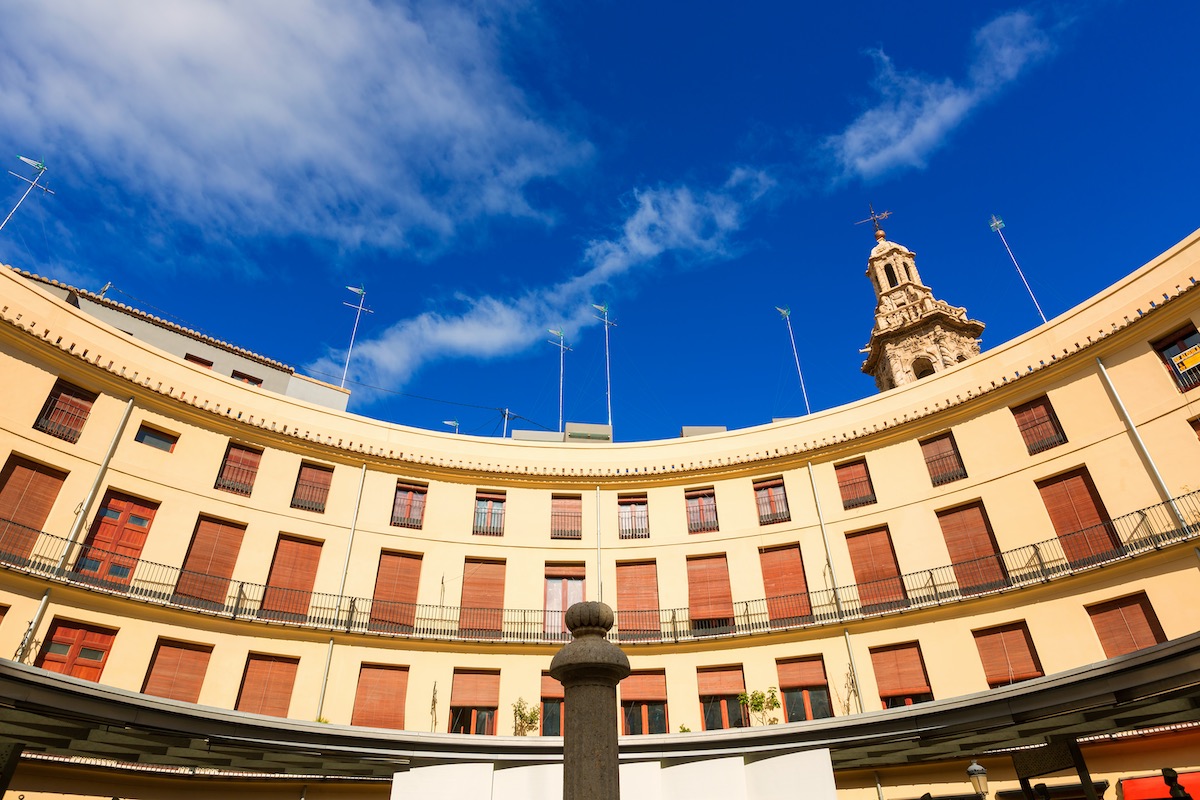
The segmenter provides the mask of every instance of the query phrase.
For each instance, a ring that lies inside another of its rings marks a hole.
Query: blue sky
[[[936,294],[986,323],[985,350],[1029,330],[1040,321],[988,218],[1003,216],[1006,235],[1048,316],[1057,315],[1144,263],[1196,228],[1198,94],[1192,78],[1200,5],[1192,3],[687,3],[591,3],[50,2],[10,5],[0,37],[0,160],[25,175],[17,154],[45,159],[54,197],[31,196],[0,234],[0,261],[94,290],[112,281],[113,297],[338,382],[353,320],[347,283],[367,287],[367,306],[350,370],[353,412],[428,429],[457,418],[464,434],[499,435],[505,406],[523,429],[558,426],[558,354],[547,328],[566,330],[566,418],[583,422],[605,421],[604,336],[590,304],[609,303],[612,315],[612,407],[617,441],[673,437],[683,425],[749,426],[804,412],[786,329],[774,306],[789,306],[813,411],[874,394],[873,381],[859,371],[875,303],[863,269],[873,242],[867,206],[891,210],[888,237],[916,251],[922,276]],[[7,214],[25,185],[6,175],[0,193]]]

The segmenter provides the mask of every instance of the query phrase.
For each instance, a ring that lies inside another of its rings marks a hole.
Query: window
[[[835,469],[844,509],[850,509],[876,503],[876,498],[865,458],[857,461],[836,465]]]
[[[908,601],[887,526],[880,528],[846,535],[847,543],[857,586],[861,611],[867,613],[907,607]]]
[[[634,671],[620,681],[619,687],[621,699],[622,734],[631,735],[668,733],[667,702],[665,671]]]
[[[1167,639],[1146,594],[1142,592],[1136,594],[1086,607],[1107,657],[1112,658],[1165,642]]]
[[[916,642],[869,649],[883,709],[887,709],[933,700],[920,648]]]
[[[475,503],[474,521],[472,530],[473,534],[499,536],[503,535],[504,525],[505,494],[501,492],[487,492],[477,491]]]
[[[582,527],[582,500],[580,495],[554,495],[552,499],[551,524],[551,539],[580,539]]]
[[[764,525],[790,521],[790,514],[788,506],[782,476],[758,481],[753,484],[760,525]]]
[[[1026,623],[1023,621],[972,632],[973,633],[990,689],[1042,676],[1044,673],[1039,661]]]
[[[281,717],[288,715],[299,659],[281,656],[251,653],[247,659],[235,707],[239,711]]]
[[[278,539],[258,615],[260,618],[299,622],[305,621],[308,617],[311,595],[320,558],[322,542],[293,537],[281,534]]]
[[[231,377],[235,380],[243,382],[253,386],[261,387],[263,383],[263,379],[235,370],[231,372]]]
[[[760,561],[763,577],[767,610],[772,627],[781,627],[811,621],[811,609],[799,544],[791,544],[780,547],[760,549]]]
[[[825,670],[821,656],[800,658],[777,661],[777,668],[786,721],[793,722],[832,717],[833,713]]]
[[[1022,405],[1016,406],[1011,409],[1021,435],[1030,456],[1068,442],[1048,397],[1042,396]]]
[[[360,670],[351,720],[351,725],[378,728],[403,729],[409,667],[405,666],[370,664],[360,664]]]
[[[56,619],[52,622],[39,655],[35,662],[35,666],[51,671],[95,682],[99,680],[117,631],[92,625]]]
[[[1187,391],[1200,384],[1200,334],[1194,325],[1189,325],[1152,344],[1153,348],[1159,355],[1178,388],[1182,391]]]
[[[290,506],[294,508],[320,513],[324,512],[331,482],[333,468],[307,463],[302,463],[298,475]]]
[[[77,442],[97,395],[59,379],[54,385],[33,425],[35,429],[71,443]]]
[[[541,698],[540,731],[542,736],[564,736],[564,686],[547,672],[542,672],[541,677]]]
[[[231,443],[227,448],[214,488],[246,496],[251,494],[261,457],[262,451]]]
[[[135,435],[135,441],[169,453],[173,451],[174,447],[178,440],[178,435],[167,433],[143,424],[139,428]]]
[[[50,513],[67,474],[13,454],[8,458],[0,474],[0,558],[10,562],[24,563],[32,554],[43,527]]]
[[[748,711],[738,702],[738,695],[745,691],[741,667],[725,667],[727,668],[698,669],[697,676],[704,730],[710,730],[749,727]]]
[[[79,576],[103,585],[128,585],[131,579],[149,532],[158,504],[151,501],[142,500],[110,489],[106,493],[76,562],[75,569]]]
[[[966,594],[975,594],[1000,588],[1008,585],[1008,575],[994,538],[992,530],[982,502],[976,502],[937,512],[938,521],[950,555],[954,572],[960,591]]]
[[[156,644],[141,691],[145,694],[192,703],[198,702],[203,682],[212,652],[212,646],[160,639]]]
[[[1121,549],[1109,517],[1085,466],[1067,473],[1038,482],[1038,488],[1068,562],[1075,568],[1104,562],[1120,555]]]
[[[619,641],[658,640],[661,635],[660,618],[658,604],[657,577],[656,561],[616,563],[617,600],[616,625]]]
[[[968,477],[952,433],[947,432],[920,443],[926,466],[933,485],[937,486]]]
[[[498,638],[502,630],[505,575],[505,562],[467,558],[464,563],[459,626],[461,635],[481,638]]]
[[[396,488],[391,519],[391,525],[419,530],[422,526],[426,499],[427,487],[422,485],[406,483],[398,481]]]
[[[685,500],[689,533],[717,531],[718,527],[717,512],[714,490],[711,486],[703,489],[688,490],[685,494]]]
[[[184,357],[185,361],[207,369],[212,369],[214,365],[212,361],[190,353],[186,353]]]
[[[697,636],[734,633],[733,609],[726,555],[692,557],[687,559],[689,611],[692,634]]]
[[[565,624],[565,612],[572,605],[584,600],[585,568],[583,564],[558,564],[546,563],[545,568],[545,595],[544,632],[548,638],[571,639],[570,634]]]
[[[370,610],[369,629],[397,633],[411,633],[414,629],[417,596],[422,560],[422,555],[399,552],[382,551],[380,555],[374,592]]]
[[[649,537],[648,512],[648,500],[646,495],[632,495],[618,497],[618,526],[620,539],[636,539]]]
[[[174,600],[183,604],[218,609],[224,607],[228,599],[230,581],[245,532],[245,525],[201,516],[198,520],[176,586]]]
[[[449,733],[488,735],[495,735],[495,720],[498,704],[500,671],[466,670],[455,669],[453,675]]]

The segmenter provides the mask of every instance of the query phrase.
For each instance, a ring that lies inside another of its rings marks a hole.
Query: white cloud
[[[525,96],[503,74],[497,21],[449,3],[345,3],[305,0],[282,2],[190,2],[183,0],[50,0],[7,7],[0,39],[0,116],[10,123],[7,134],[38,154],[56,152],[59,181],[65,176],[64,160],[91,185],[133,185],[146,209],[123,209],[131,217],[143,212],[181,221],[218,238],[231,234],[311,237],[343,246],[404,247],[416,236],[436,242],[448,240],[464,222],[495,215],[542,218],[525,195],[529,182],[558,174],[587,158],[589,146],[538,117]]]
[[[1017,78],[1023,71],[1050,52],[1052,45],[1049,37],[1030,13],[1018,11],[999,16],[975,33],[973,54],[966,82],[959,85],[947,78],[936,79],[906,74],[898,70],[886,54],[880,51],[873,54],[878,64],[876,87],[881,95],[878,103],[864,112],[842,132],[827,139],[824,145],[832,154],[842,175],[869,179],[898,168],[922,168],[930,154],[940,147],[953,130],[975,109]]]
[[[583,272],[557,284],[535,288],[516,298],[459,298],[439,306],[459,305],[461,312],[429,311],[394,324],[377,336],[355,345],[352,378],[370,385],[394,387],[403,384],[423,364],[447,358],[491,358],[515,354],[546,340],[547,328],[562,326],[569,340],[585,327],[596,324],[591,303],[598,300],[595,293],[615,278],[648,265],[667,254],[686,260],[705,260],[730,254],[731,238],[744,224],[744,210],[774,184],[764,172],[741,168],[719,189],[698,192],[686,186],[643,189],[633,193],[630,211],[615,236],[589,243],[582,257]],[[333,352],[308,367],[317,374],[339,374],[346,352]]]

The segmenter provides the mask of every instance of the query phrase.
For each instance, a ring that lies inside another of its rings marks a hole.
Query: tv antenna
[[[892,211],[888,210],[878,213],[874,212],[873,205],[869,203],[870,216],[854,224],[864,224],[868,222],[872,222],[876,233],[881,232],[880,221],[886,219],[892,215]]]
[[[572,349],[565,344],[564,331],[561,327],[558,329],[548,329],[549,333],[557,337],[557,341],[551,340],[546,340],[560,350],[559,412],[559,425],[558,432],[563,433],[564,409],[564,386],[565,364],[565,352]]]
[[[617,324],[609,319],[609,308],[608,303],[602,304],[591,304],[593,308],[602,313],[604,317],[593,316],[604,323],[605,329],[605,354],[606,376],[606,394],[608,418],[608,425],[611,438],[612,430],[611,387],[610,354],[609,330]]]
[[[33,181],[10,170],[9,174],[29,184],[27,189],[7,216],[0,224],[1,231],[13,215],[34,188],[38,188],[47,194],[54,195],[53,191],[44,186],[39,185],[40,178],[44,175],[47,169],[44,162],[31,159],[24,156],[19,156],[20,160],[37,171]]]
[[[797,371],[804,401],[806,411],[806,415],[811,413],[809,402],[806,391],[793,330],[790,320],[790,307],[775,307],[787,325]]]
[[[1005,226],[1003,220],[995,215],[991,215],[990,226],[1000,237],[1024,285],[1028,292],[1043,323],[1046,323],[1046,318],[1032,290],[1008,244],[1002,230]]]
[[[346,286],[346,289],[358,295],[360,299],[357,305],[346,302],[342,302],[345,306],[356,309],[356,315],[346,359],[345,365],[341,382],[341,388],[344,388],[347,376],[349,364],[357,330],[362,312],[373,313],[373,311],[364,307],[366,291],[362,286],[358,287]]]

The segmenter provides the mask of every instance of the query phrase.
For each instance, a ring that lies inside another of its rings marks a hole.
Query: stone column
[[[615,621],[613,611],[604,603],[590,601],[574,604],[566,611],[565,622],[574,638],[555,655],[549,673],[564,685],[564,745],[563,800],[619,800],[618,748],[616,684],[630,672],[628,657],[604,637]]]

